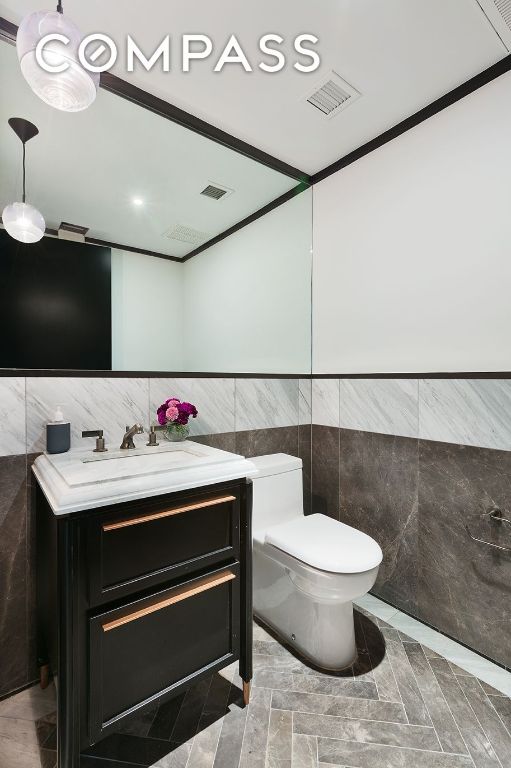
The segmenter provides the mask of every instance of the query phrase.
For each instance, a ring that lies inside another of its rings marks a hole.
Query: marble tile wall
[[[511,532],[506,525],[490,524],[483,514],[496,504],[511,518],[511,380],[455,379],[316,379],[312,387],[312,511],[323,512],[365,531],[381,543],[385,556],[373,593],[504,665],[511,666],[511,556],[472,541],[465,530],[467,523],[475,535],[511,547]]]
[[[511,380],[468,380],[421,380],[420,386],[419,435],[423,439],[509,451],[511,450]]]
[[[157,406],[170,395],[186,398],[198,405],[199,417],[190,423],[192,436],[202,442],[250,456],[281,451],[301,456],[304,464],[304,503],[306,512],[319,511],[364,530],[381,542],[386,556],[374,593],[504,664],[511,665],[509,617],[511,613],[509,558],[470,542],[463,528],[468,520],[480,536],[499,532],[486,529],[480,515],[494,502],[511,509],[507,489],[511,451],[511,380],[324,379],[104,378],[0,377],[0,594],[7,596],[0,608],[0,657],[9,661],[0,666],[0,696],[33,680],[34,666],[30,648],[33,634],[33,549],[30,538],[34,523],[27,499],[27,479],[33,459],[44,447],[44,427],[58,403],[71,423],[73,448],[82,445],[82,429],[104,428],[107,441],[116,446],[127,423],[152,423]],[[467,606],[467,583],[473,600]]]
[[[310,510],[310,478],[311,432],[310,426],[311,380],[285,379],[185,378],[0,377],[0,597],[0,697],[33,681],[37,673],[34,655],[34,516],[29,504],[32,461],[45,448],[45,425],[60,404],[66,419],[71,422],[72,448],[88,446],[81,436],[82,430],[103,429],[107,444],[119,446],[126,425],[139,422],[146,427],[155,421],[156,409],[164,399],[174,396],[196,403],[199,416],[190,423],[192,438],[219,448],[252,456],[280,451],[304,457],[305,500]]]
[[[26,379],[21,377],[5,377],[0,382],[0,456],[24,455],[26,451],[26,424],[25,395]]]

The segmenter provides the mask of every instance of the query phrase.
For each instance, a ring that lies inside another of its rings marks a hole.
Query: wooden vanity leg
[[[245,706],[249,704],[250,699],[251,683],[250,681],[243,681],[243,698],[244,704]]]

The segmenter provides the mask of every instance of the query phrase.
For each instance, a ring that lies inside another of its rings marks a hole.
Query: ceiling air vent
[[[508,50],[511,51],[511,0],[478,0],[479,4],[488,20]]]
[[[335,72],[331,71],[327,78],[315,88],[313,92],[306,95],[305,101],[328,119],[332,118],[349,106],[362,95],[357,90],[338,75]]]
[[[233,190],[211,182],[199,193],[204,196],[218,201],[219,200],[223,199],[228,195],[232,194]]]
[[[197,246],[208,240],[211,237],[209,233],[197,230],[191,227],[180,225],[170,228],[163,233],[163,236],[169,239],[178,241],[192,245]]]

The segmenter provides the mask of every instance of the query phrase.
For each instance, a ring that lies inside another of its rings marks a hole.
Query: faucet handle
[[[105,452],[108,450],[105,446],[104,434],[103,430],[83,430],[82,433],[82,438],[96,437],[96,447],[92,452]]]
[[[147,444],[146,443],[147,447],[154,447],[159,445],[156,439],[156,432],[165,430],[165,426],[155,425],[151,425],[149,429],[149,440]]]

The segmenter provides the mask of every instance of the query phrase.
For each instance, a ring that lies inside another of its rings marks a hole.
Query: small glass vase
[[[189,436],[189,427],[185,425],[175,424],[166,424],[166,428],[163,433],[164,437],[169,441],[174,442],[182,442],[187,440]]]

